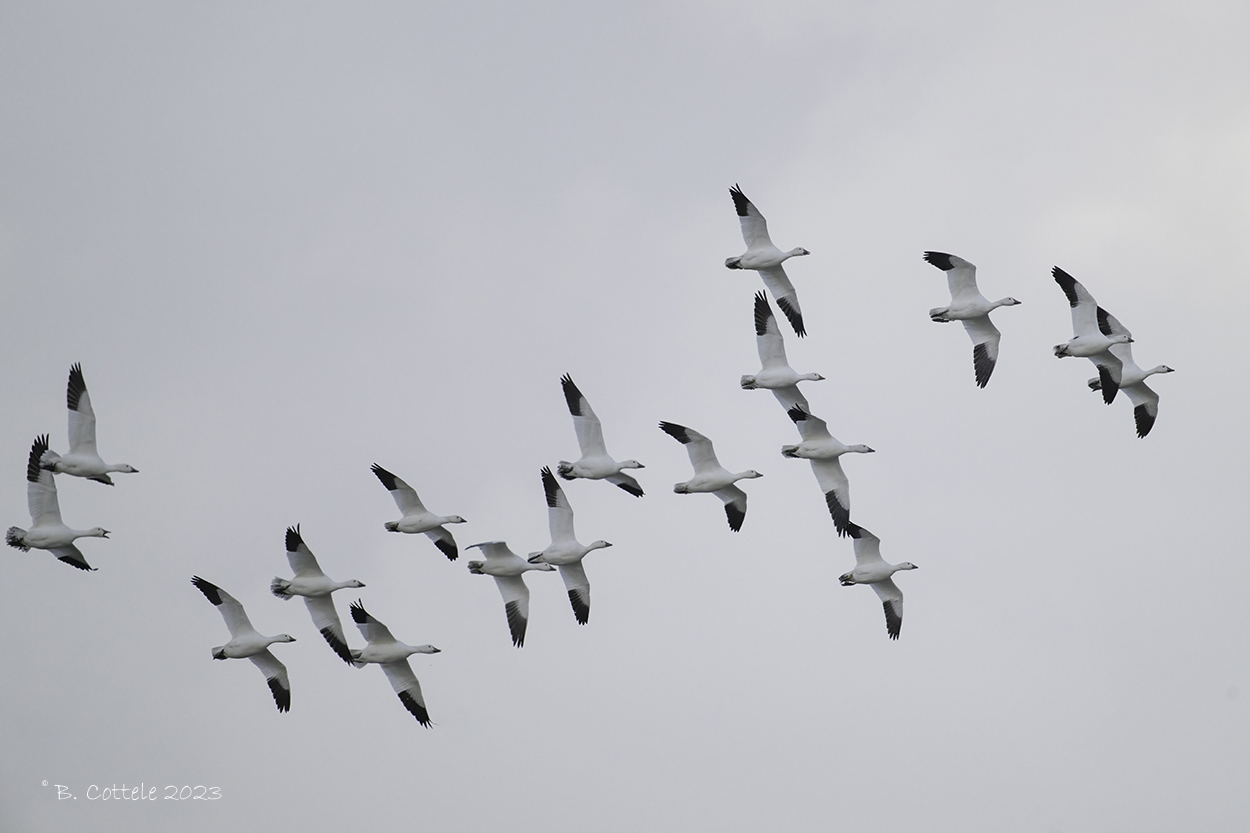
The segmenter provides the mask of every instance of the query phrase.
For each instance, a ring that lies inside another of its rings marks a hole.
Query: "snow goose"
[[[574,515],[567,497],[549,468],[543,467],[541,474],[548,510],[551,544],[541,552],[530,553],[528,560],[530,564],[546,563],[557,566],[565,585],[572,608],[578,623],[583,625],[588,622],[590,607],[590,587],[582,562],[583,558],[592,551],[613,546],[610,542],[599,540],[584,546],[577,542],[574,531]]]
[[[43,467],[55,472],[84,478],[110,485],[114,485],[109,472],[138,473],[137,469],[127,464],[108,464],[98,455],[96,441],[96,420],[80,365],[76,362],[70,369],[67,387],[69,450],[64,456],[48,450],[41,462]]]
[[[839,536],[848,535],[850,502],[849,493],[849,482],[840,465],[839,457],[846,453],[873,453],[874,449],[864,444],[844,445],[830,434],[825,421],[797,406],[789,409],[788,414],[800,432],[803,441],[796,445],[784,445],[781,449],[783,457],[808,459],[814,473]]]
[[[83,570],[93,570],[73,541],[85,537],[107,538],[110,532],[100,527],[83,530],[72,529],[62,522],[54,476],[51,471],[42,467],[41,463],[48,451],[48,435],[41,435],[34,440],[28,457],[27,478],[28,505],[31,518],[31,527],[28,531],[15,526],[6,531],[6,544],[26,552],[32,548],[48,550],[64,563]]]
[[[575,463],[560,460],[556,470],[563,479],[572,480],[576,478],[595,479],[605,479],[632,495],[640,498],[644,493],[636,479],[623,473],[623,469],[639,469],[645,466],[633,459],[617,462],[607,453],[600,421],[591,408],[587,400],[574,383],[570,375],[566,374],[560,380],[569,411],[573,418],[576,433],[582,457]]]
[[[725,266],[729,269],[756,270],[791,324],[797,336],[802,337],[806,335],[797,294],[781,264],[790,257],[810,255],[810,251],[797,247],[784,253],[774,245],[769,237],[766,219],[743,193],[736,183],[730,190],[747,250],[744,254],[726,259]]]
[[[191,581],[220,612],[231,634],[231,640],[224,645],[215,647],[211,651],[214,659],[249,658],[261,671],[265,677],[279,711],[286,712],[290,709],[290,684],[286,667],[271,654],[269,645],[280,642],[295,642],[295,638],[285,633],[270,637],[259,634],[252,626],[241,604],[232,596],[217,586],[198,576],[194,576]]]
[[[820,381],[826,378],[817,373],[799,374],[789,366],[780,328],[762,290],[754,296],[754,317],[758,352],[762,369],[754,375],[742,375],[740,382],[742,389],[769,389],[787,411],[796,405],[807,408],[807,401],[796,384],[801,381]]]
[[[1125,331],[1117,334],[1111,331],[1106,310],[1100,307],[1086,288],[1063,270],[1056,266],[1052,270],[1053,277],[1064,293],[1070,303],[1074,332],[1074,337],[1068,342],[1054,347],[1054,355],[1060,358],[1072,356],[1089,358],[1098,370],[1101,390],[1105,404],[1111,404],[1119,388],[1122,376],[1122,361],[1109,350],[1114,345],[1131,343],[1133,338]]]
[[[414,489],[401,479],[375,463],[371,469],[392,496],[403,515],[399,521],[385,522],[386,531],[412,534],[425,533],[450,561],[455,561],[458,556],[457,546],[451,533],[444,528],[443,524],[466,523],[460,515],[440,516],[432,514],[423,505]]]
[[[976,283],[976,267],[972,263],[948,253],[929,251],[923,253],[924,260],[945,272],[952,301],[948,306],[932,309],[929,314],[932,321],[942,323],[958,320],[962,322],[973,344],[973,361],[976,383],[981,388],[986,387],[998,357],[1001,334],[989,317],[989,313],[998,307],[1015,305],[1022,303],[1010,296],[990,303],[980,292]]]
[[[423,727],[430,727],[431,723],[419,683],[408,662],[408,657],[415,653],[429,654],[440,653],[440,649],[430,645],[411,646],[396,640],[387,627],[367,613],[359,599],[350,606],[353,619],[367,642],[366,648],[351,651],[353,660],[359,663],[375,663],[380,664],[394,690],[405,707]]]
[[[736,532],[740,530],[745,517],[747,506],[747,494],[734,484],[739,480],[763,477],[761,473],[754,470],[732,473],[723,468],[717,460],[712,443],[707,437],[687,427],[667,422],[659,422],[660,429],[685,445],[694,471],[694,476],[690,480],[673,485],[676,494],[713,493],[724,502],[726,514],[730,528]]]
[[[467,565],[470,573],[476,575],[489,575],[493,577],[504,601],[507,620],[513,644],[517,647],[523,647],[528,620],[530,592],[523,579],[523,573],[527,571],[555,571],[557,567],[543,563],[532,564],[513,553],[503,541],[492,541],[472,545],[468,548],[480,548],[486,561],[469,561]]]
[[[854,540],[856,567],[850,572],[843,574],[839,580],[844,587],[859,584],[870,584],[883,604],[889,638],[895,640],[899,638],[903,613],[903,595],[891,577],[897,571],[918,569],[917,565],[907,562],[891,565],[880,557],[880,539],[858,525],[850,524],[848,532]]]
[[[355,579],[342,582],[333,581],[322,572],[315,557],[303,540],[298,525],[286,529],[286,544],[287,558],[294,574],[293,579],[273,578],[270,587],[272,594],[284,600],[289,600],[295,596],[302,596],[315,625],[326,641],[338,656],[349,664],[354,664],[346,642],[344,632],[331,595],[334,591],[345,588],[360,588],[366,585]]]
[[[1122,367],[1119,389],[1128,395],[1133,406],[1137,434],[1138,438],[1144,438],[1151,430],[1158,414],[1158,395],[1145,384],[1145,379],[1152,375],[1174,372],[1172,368],[1165,365],[1158,365],[1148,370],[1144,370],[1138,366],[1133,358],[1129,343],[1113,344],[1108,350],[1121,361]],[[1105,319],[1112,334],[1132,335],[1116,318],[1108,313]],[[1096,391],[1101,389],[1101,379],[1096,377],[1088,381],[1089,388]]]

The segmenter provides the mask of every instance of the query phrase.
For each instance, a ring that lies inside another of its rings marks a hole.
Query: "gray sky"
[[[64,448],[66,371],[82,361],[106,458],[140,468],[113,487],[58,478],[65,521],[114,531],[80,547],[99,572],[79,574],[38,551],[2,553],[0,828],[18,830],[378,829],[576,831],[819,829],[965,831],[1243,830],[1250,821],[1244,518],[1246,230],[1250,221],[1250,11],[1241,3],[635,3],[606,9],[571,3],[8,3],[0,9],[0,380],[0,523],[27,526],[24,461],[36,433]],[[758,368],[750,313],[758,278],[721,265],[744,249],[727,190],[736,181],[766,215],[776,243],[813,252],[790,266],[810,337],[786,341],[792,365],[828,376],[805,392],[837,437],[878,450],[847,461],[855,520],[881,537],[884,558],[921,565],[897,580],[907,597],[902,639],[889,642],[875,593],[836,585],[854,557],[833,529],[808,465],[777,453],[798,436],[769,393],[740,391],[737,378]],[[580,538],[615,543],[589,557],[592,621],[578,628],[558,577],[534,574],[527,646],[512,648],[494,582],[446,561],[426,538],[386,534],[395,507],[368,469],[376,461],[410,482],[435,512],[463,514],[459,544],[503,538],[523,554],[548,543],[539,468],[578,453],[558,379],[570,372],[602,418],[611,452],[643,461],[641,501],[600,482],[566,483]],[[347,669],[320,640],[302,604],[272,598],[268,580],[288,573],[282,531],[297,522],[328,575],[365,581],[358,597],[402,640],[443,649],[412,660],[436,727],[425,731],[402,709],[379,668]],[[1138,363],[1178,369],[1152,383],[1163,399],[1154,433],[1139,441],[1126,400],[1106,406],[1084,387],[1093,365],[1050,355],[1072,333],[1067,304],[1048,273],[1058,263],[1133,331]],[[1024,302],[996,313],[1003,353],[987,390],[975,388],[966,334],[926,320],[948,297],[943,275],[920,259],[931,248],[976,262],[984,294]],[[259,631],[298,637],[273,651],[290,669],[293,710],[280,716],[251,662],[210,660],[226,628],[188,579],[196,573],[241,599]],[[742,533],[731,533],[714,498],[671,494],[690,473],[684,450],[654,426],[666,419],[709,435],[728,469],[758,468]],[[218,801],[99,801],[87,787],[137,784],[218,787]]]

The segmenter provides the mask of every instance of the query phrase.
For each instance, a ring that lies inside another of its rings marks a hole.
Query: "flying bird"
[[[529,571],[555,571],[557,567],[543,563],[532,564],[513,553],[503,541],[492,541],[472,545],[468,548],[480,548],[486,561],[469,561],[467,565],[470,573],[476,575],[489,575],[493,577],[504,601],[506,617],[514,646],[523,648],[528,619],[530,592],[523,579],[523,573]]]
[[[770,389],[786,411],[797,405],[807,408],[807,401],[796,384],[801,381],[820,381],[826,378],[817,373],[798,374],[788,364],[782,335],[775,317],[763,291],[759,291],[754,297],[754,318],[758,352],[762,369],[753,375],[743,375],[739,383],[743,389]]]
[[[582,562],[587,554],[597,549],[612,547],[611,543],[604,540],[597,540],[588,545],[582,545],[575,539],[573,511],[567,497],[549,468],[545,467],[540,471],[547,503],[551,545],[539,552],[531,553],[527,559],[530,564],[544,563],[557,566],[564,582],[573,611],[579,624],[587,624],[590,612],[590,586]]]
[[[425,508],[414,489],[401,479],[375,463],[371,469],[378,479],[391,494],[403,516],[399,521],[389,521],[384,524],[387,531],[412,534],[421,533],[427,535],[449,560],[454,561],[458,556],[457,545],[451,533],[444,528],[445,524],[466,523],[460,515],[440,516],[432,514]]]
[[[1110,404],[1114,399],[1122,380],[1122,361],[1109,350],[1114,345],[1131,343],[1132,339],[1127,330],[1115,334],[1111,328],[1107,311],[1100,307],[1085,287],[1056,265],[1052,270],[1052,275],[1069,301],[1075,337],[1066,343],[1054,346],[1054,355],[1060,358],[1072,356],[1089,358],[1099,371],[1099,385],[1105,404]]]
[[[288,712],[290,708],[290,684],[286,667],[272,655],[269,646],[279,642],[295,642],[295,638],[285,633],[270,637],[259,634],[252,626],[241,604],[232,596],[217,586],[198,576],[194,576],[191,581],[220,612],[231,634],[231,639],[226,644],[212,648],[212,655],[215,660],[223,660],[233,658],[249,658],[261,671],[265,677],[279,712]]]
[[[919,569],[909,561],[893,565],[886,562],[880,556],[880,539],[858,525],[851,524],[848,531],[853,539],[856,567],[851,571],[840,576],[841,586],[851,586],[857,584],[869,584],[877,594],[883,605],[889,638],[895,640],[899,638],[903,614],[903,595],[891,577],[897,571]]]
[[[50,470],[43,468],[41,462],[48,452],[48,434],[35,438],[29,453],[27,471],[27,490],[28,506],[31,517],[31,526],[28,531],[15,526],[7,530],[5,539],[8,545],[24,551],[34,548],[50,551],[58,560],[82,570],[94,570],[73,542],[78,538],[89,537],[108,538],[109,531],[99,527],[83,530],[72,529],[62,522],[54,476]]]
[[[408,657],[415,653],[429,654],[440,653],[440,649],[430,645],[411,646],[396,640],[386,626],[367,613],[359,599],[350,606],[352,617],[368,644],[362,649],[353,649],[351,653],[353,660],[358,663],[375,663],[380,664],[398,697],[405,707],[423,727],[430,727],[431,723],[419,683],[408,662]]]
[[[740,531],[747,509],[747,494],[734,483],[739,480],[763,477],[761,473],[754,470],[732,473],[723,468],[718,461],[711,441],[703,435],[687,427],[668,422],[659,422],[660,429],[685,445],[695,474],[690,480],[673,485],[676,494],[713,493],[723,501],[726,514],[731,531]]]
[[[873,453],[874,449],[864,444],[844,445],[830,434],[825,421],[812,415],[799,406],[789,409],[788,414],[799,430],[802,440],[799,444],[782,446],[781,450],[783,457],[808,459],[821,490],[825,497],[826,504],[839,536],[849,535],[850,517],[849,482],[840,464],[839,457],[847,453]]]
[[[1129,343],[1117,343],[1109,348],[1110,352],[1120,360],[1122,365],[1120,385],[1119,389],[1128,395],[1133,406],[1137,436],[1142,439],[1150,432],[1157,418],[1159,396],[1144,383],[1150,375],[1174,372],[1172,368],[1165,365],[1158,365],[1148,370],[1144,370],[1138,366],[1132,356],[1132,349]],[[1106,321],[1112,334],[1132,335],[1114,316],[1107,314]],[[1096,376],[1087,382],[1091,390],[1101,390],[1101,379]]]
[[[43,468],[56,472],[84,478],[109,485],[114,485],[109,472],[138,473],[137,469],[128,464],[108,464],[98,454],[96,440],[96,420],[80,365],[76,362],[70,369],[67,388],[69,450],[64,456],[48,450],[41,461]]]
[[[968,261],[947,253],[928,251],[923,254],[923,259],[946,273],[952,302],[947,306],[933,309],[928,312],[932,321],[942,323],[961,320],[973,344],[973,363],[977,385],[983,389],[988,382],[998,358],[1001,333],[989,318],[989,313],[998,307],[1015,305],[1022,303],[1010,296],[990,303],[980,292],[976,283],[976,267]]]
[[[339,657],[349,664],[354,664],[331,594],[338,589],[365,587],[363,583],[355,579],[339,582],[329,579],[321,570],[315,557],[303,540],[298,526],[286,528],[286,555],[294,575],[293,579],[273,578],[270,587],[272,594],[284,600],[289,600],[295,596],[302,596],[315,625],[325,640]]]
[[[736,184],[730,190],[747,250],[744,254],[726,259],[725,264],[727,268],[757,271],[766,286],[789,321],[797,336],[804,337],[806,333],[797,294],[782,266],[783,262],[792,257],[809,255],[810,251],[797,247],[784,253],[774,245],[769,237],[766,219],[743,193]]]
[[[600,421],[587,400],[574,383],[570,375],[566,374],[560,380],[569,411],[572,416],[582,457],[576,462],[559,461],[557,471],[564,480],[572,480],[578,478],[607,480],[635,497],[641,497],[644,493],[636,479],[624,473],[622,469],[639,469],[645,467],[634,459],[618,462],[607,453]]]

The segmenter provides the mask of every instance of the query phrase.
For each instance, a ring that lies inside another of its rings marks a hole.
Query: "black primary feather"
[[[561,379],[562,388],[571,416],[582,416],[580,401],[583,397],[580,391],[575,384],[569,374],[565,374]]]
[[[293,527],[287,527],[285,540],[287,552],[295,552],[303,543],[298,524]]]
[[[1111,404],[1115,397],[1118,391],[1118,384],[1107,367],[1100,365],[1097,366],[1100,382],[1100,387],[1105,404]]]
[[[827,507],[839,536],[844,537],[851,534],[849,530],[852,525],[849,519],[849,509],[842,506],[835,493],[831,490],[825,494]]]
[[[268,684],[273,696],[279,712],[288,712],[290,709],[290,691],[282,687],[279,679],[275,677],[267,678]]]
[[[1108,317],[1108,312],[1100,306],[1096,310],[1097,323],[1099,329],[1105,336],[1110,337],[1114,335]]]
[[[661,421],[659,424],[659,428],[683,444],[688,444],[690,439],[687,433],[687,428],[677,424]]]
[[[1137,435],[1140,438],[1144,438],[1151,430],[1156,420],[1156,416],[1149,413],[1145,404],[1135,406],[1134,413]]]
[[[374,462],[371,468],[372,472],[376,475],[381,482],[388,491],[393,491],[397,488],[396,483],[396,479],[394,475]]]
[[[39,482],[40,474],[42,470],[41,461],[44,455],[48,451],[49,445],[49,435],[45,434],[36,437],[32,445],[28,459],[27,478],[29,482]]]
[[[976,383],[980,388],[985,388],[989,380],[994,368],[994,363],[990,358],[988,352],[987,345],[983,343],[974,345],[973,350],[973,358]]]
[[[358,600],[350,605],[350,610],[353,620],[358,624],[366,624],[369,620],[369,615],[363,606],[361,601]]]
[[[728,522],[732,531],[739,532],[745,518],[745,512],[732,503],[725,503],[725,510]]]
[[[893,640],[898,640],[901,629],[901,617],[897,614],[891,601],[885,601],[883,605],[889,637]]]
[[[737,215],[743,217],[747,217],[750,203],[741,190],[738,184],[729,189],[732,197]]]
[[[398,696],[405,707],[417,720],[424,727],[429,728],[431,724],[427,709],[419,703],[415,697],[408,691],[399,691]]]
[[[542,482],[544,487],[547,506],[555,509],[558,505],[558,497],[560,488],[549,467],[544,467],[541,471]]]
[[[70,370],[67,387],[67,405],[69,410],[74,411],[78,410],[81,397],[86,390],[85,380],[79,363],[75,363]]]
[[[439,550],[447,557],[449,561],[455,561],[458,557],[458,549],[454,542],[442,539],[434,539],[434,543]]]
[[[793,329],[798,337],[805,337],[806,333],[801,314],[784,298],[778,298],[777,301],[778,306],[782,311],[790,323]]]
[[[1069,302],[1071,307],[1075,308],[1079,302],[1075,287],[1076,282],[1074,278],[1057,266],[1052,268],[1052,275],[1065,294]]]
[[[571,588],[567,593],[576,618],[579,624],[584,625],[588,622],[590,610],[589,605],[582,597],[579,591]]]
[[[513,644],[517,647],[523,647],[527,623],[527,619],[521,614],[519,602],[514,601],[506,603],[505,610],[508,623]]]
[[[357,663],[352,658],[348,647],[334,632],[332,628],[327,627],[320,630],[322,636],[336,654],[347,663],[356,667]]]
[[[198,576],[193,576],[192,582],[206,597],[210,602],[216,606],[222,605],[222,601],[219,588],[217,586]]]
[[[941,252],[931,251],[926,251],[923,255],[923,260],[944,271],[948,271],[954,268],[950,254]]]
[[[755,295],[754,304],[754,317],[756,336],[763,336],[766,334],[768,322],[773,316],[772,310],[768,303],[764,292],[760,291]]]
[[[639,487],[632,484],[623,482],[615,484],[620,488],[633,496],[638,497],[644,496],[644,491]]]

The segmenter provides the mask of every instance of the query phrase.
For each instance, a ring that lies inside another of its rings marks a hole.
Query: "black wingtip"
[[[75,568],[86,571],[97,571],[97,568],[92,567],[84,561],[77,560],[71,557],[58,557],[58,560]]]
[[[219,587],[198,576],[193,576],[191,581],[206,597],[210,602],[216,606],[220,605],[222,601]]]
[[[798,423],[806,420],[811,415],[798,405],[793,406],[787,410],[787,414],[793,422]]]
[[[287,552],[295,552],[303,543],[298,524],[292,527],[288,527],[286,531],[285,542]]]
[[[394,491],[396,488],[396,479],[394,475],[374,462],[371,467],[371,471],[373,472],[388,491]]]
[[[1143,438],[1149,434],[1156,420],[1156,416],[1149,413],[1145,404],[1141,404],[1134,408],[1134,415],[1137,434],[1138,438]]]
[[[923,253],[923,260],[944,271],[948,271],[954,268],[951,258],[952,256],[948,253],[932,251],[927,251]]]
[[[756,336],[765,336],[769,320],[773,318],[773,314],[771,308],[768,303],[764,292],[760,291],[755,295],[754,302],[754,317]]]
[[[589,617],[590,610],[589,605],[582,597],[578,590],[570,589],[567,593],[577,621],[581,625],[587,624]]]
[[[900,636],[902,619],[896,612],[892,602],[886,600],[883,605],[889,638],[896,641]]]
[[[726,503],[725,508],[728,524],[732,531],[737,532],[741,530],[745,517],[745,511],[730,503]]]
[[[512,641],[515,647],[523,648],[527,624],[527,619],[521,614],[519,602],[513,601],[505,603],[505,611]]]
[[[806,333],[801,313],[789,303],[787,299],[778,297],[777,302],[778,306],[784,314],[798,337],[805,337]]]
[[[570,414],[575,417],[582,415],[580,401],[583,397],[580,391],[572,380],[571,375],[567,373],[561,377],[561,382],[562,388]]]
[[[435,539],[434,543],[439,550],[447,557],[449,561],[455,561],[458,557],[458,549],[455,543],[452,541],[440,539]]]
[[[49,435],[45,434],[37,436],[33,442],[28,459],[27,478],[28,482],[39,482],[40,475],[42,471],[41,461],[44,455],[48,450],[49,446]]]
[[[419,703],[411,693],[407,691],[399,691],[398,696],[405,707],[416,719],[424,728],[429,728],[431,724],[427,709]]]
[[[1103,307],[1097,306],[1096,313],[1097,325],[1101,333],[1109,338],[1114,335],[1111,325],[1108,319],[1109,314]]]
[[[1100,387],[1105,404],[1111,404],[1115,398],[1119,388],[1118,384],[1107,367],[1100,365],[1097,367],[1099,375]]]
[[[290,691],[282,687],[280,680],[275,677],[266,679],[272,693],[277,707],[280,712],[289,712],[290,708]]]
[[[688,444],[690,439],[687,433],[687,427],[664,421],[659,422],[660,429],[683,444]]]
[[[615,484],[620,488],[635,497],[640,497],[644,496],[644,492],[642,488],[631,483],[624,482]]]
[[[738,184],[736,184],[729,189],[732,197],[737,215],[743,217],[748,216],[748,212],[750,203],[743,193]]]
[[[976,383],[978,387],[985,388],[996,364],[990,359],[986,343],[973,345],[973,359]]]
[[[363,606],[361,600],[357,600],[350,605],[350,611],[354,622],[358,624],[366,624],[369,618],[369,615]]]
[[[352,658],[349,647],[334,633],[333,629],[327,627],[320,630],[322,636],[336,654],[348,664],[354,666],[358,664]]]
[[[1075,308],[1079,302],[1075,287],[1076,282],[1074,278],[1057,266],[1052,267],[1052,275],[1057,284],[1060,286],[1068,300],[1071,307]]]
[[[844,507],[836,496],[835,492],[831,490],[825,494],[827,507],[839,537],[859,537],[858,534],[852,535],[850,529],[853,525],[849,518],[849,507]]]
[[[67,406],[69,410],[74,411],[78,409],[81,397],[86,390],[85,382],[80,363],[75,363],[70,369],[67,387]]]
[[[860,539],[866,531],[861,527],[853,522],[848,521],[846,525],[845,534],[854,539]]]
[[[558,505],[558,499],[560,488],[556,480],[549,467],[544,467],[541,471],[541,477],[545,493],[547,506],[555,509]]]

